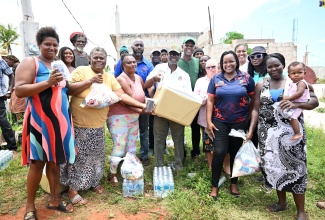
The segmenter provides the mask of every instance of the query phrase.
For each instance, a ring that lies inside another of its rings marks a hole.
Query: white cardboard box
[[[157,100],[154,112],[157,115],[186,126],[189,126],[198,112],[202,104],[202,98],[194,92],[180,88],[172,88],[168,86],[163,84],[157,90],[153,98]]]

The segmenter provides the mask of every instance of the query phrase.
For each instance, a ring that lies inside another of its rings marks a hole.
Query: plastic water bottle
[[[219,179],[218,186],[219,187],[226,181],[226,177],[224,176],[223,176]]]
[[[143,195],[144,193],[144,179],[139,179],[138,182],[138,190],[137,191],[138,195]]]
[[[128,191],[128,181],[129,180],[125,179],[123,181],[123,197],[128,197],[129,196]]]
[[[0,169],[3,170],[8,167],[10,163],[13,158],[13,152],[8,150],[1,150],[0,153]]]
[[[162,198],[168,197],[167,196],[169,193],[169,188],[167,176],[166,174],[163,179],[163,187]]]
[[[163,193],[164,185],[163,180],[160,175],[158,182],[158,188],[157,195],[158,197],[162,197]]]
[[[174,191],[174,181],[172,176],[168,179],[169,185],[169,193],[173,193]]]
[[[154,174],[154,181],[153,179],[154,187],[154,196],[157,197],[158,195],[158,184],[159,186],[158,179],[158,175],[155,176]]]
[[[134,181],[130,180],[129,179],[128,188],[128,192],[129,196],[133,196],[135,191],[134,190]]]

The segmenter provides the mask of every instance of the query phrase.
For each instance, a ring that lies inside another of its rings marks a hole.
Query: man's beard
[[[79,52],[83,52],[84,47],[76,47],[76,50]]]

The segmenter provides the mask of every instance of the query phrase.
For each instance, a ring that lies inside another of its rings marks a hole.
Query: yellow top
[[[81,102],[83,101],[90,91],[90,88],[87,88],[79,94],[75,96],[72,96],[71,101],[71,106],[73,121],[74,125],[78,127],[91,128],[99,128],[104,126],[107,118],[107,114],[109,109],[109,107],[99,109],[93,108],[84,108],[80,106]],[[72,78],[71,83],[87,80],[91,78],[97,74],[91,69],[91,66],[80,66],[71,73]],[[108,73],[104,72],[103,77],[103,83],[106,84],[112,91],[122,88],[118,82],[113,75]]]

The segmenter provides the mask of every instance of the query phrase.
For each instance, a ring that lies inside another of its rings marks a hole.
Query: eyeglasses
[[[252,59],[259,59],[263,57],[263,54],[254,54],[249,56],[251,60]]]
[[[211,69],[212,70],[216,68],[216,66],[208,66],[210,67],[206,67],[205,66],[206,70],[210,70]]]

